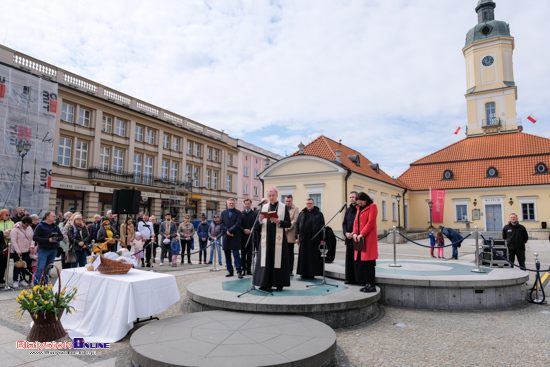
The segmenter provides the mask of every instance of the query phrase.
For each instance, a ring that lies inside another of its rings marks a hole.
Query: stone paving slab
[[[334,354],[336,350],[336,334],[331,328],[322,323],[307,317],[240,313],[224,311],[208,311],[167,318],[144,326],[134,333],[129,341],[132,352],[132,363],[145,367],[164,366],[237,366],[241,367],[252,366],[327,366],[333,363]]]

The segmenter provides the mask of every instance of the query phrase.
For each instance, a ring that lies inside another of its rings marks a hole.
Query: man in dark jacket
[[[241,250],[241,226],[242,216],[240,211],[235,208],[235,199],[227,199],[227,209],[223,211],[220,216],[220,223],[223,235],[222,242],[222,248],[225,254],[226,264],[228,273],[225,277],[230,277],[234,275],[234,269],[232,265],[231,256],[233,254],[235,266],[239,280],[243,278],[241,267],[240,248]]]
[[[296,236],[299,247],[299,251],[297,269],[297,274],[299,274],[304,278],[313,278],[314,276],[323,274],[323,260],[318,246],[324,241],[324,233],[318,233],[325,224],[324,217],[321,211],[316,207],[312,198],[306,199],[306,207],[300,213],[296,225]]]
[[[206,250],[208,242],[208,235],[209,225],[207,221],[206,217],[203,216],[200,223],[197,228],[197,233],[199,241],[199,264],[202,264],[202,259],[204,256],[204,264],[208,263],[207,262],[207,250]]]
[[[34,285],[38,285],[42,275],[47,265],[53,263],[57,254],[57,250],[59,246],[59,241],[62,240],[63,236],[56,223],[56,212],[48,211],[43,218],[42,222],[38,224],[34,232],[33,239],[38,247],[39,249],[37,263],[37,267],[34,280]],[[49,273],[49,268],[45,276],[46,281]]]
[[[20,207],[17,209],[17,213],[10,219],[15,223],[20,222],[23,217],[25,216],[25,212],[24,208]]]
[[[356,218],[357,210],[357,206],[356,201],[357,191],[352,191],[349,195],[350,206],[346,210],[343,223],[343,233],[345,237],[346,252],[345,263],[345,284],[356,284],[355,280],[354,265],[353,231],[354,222]]]
[[[461,245],[463,238],[462,236],[451,228],[441,226],[438,228],[441,228],[443,234],[451,241],[452,245],[452,256],[450,259],[458,260],[458,248],[462,246]]]
[[[96,241],[97,241],[97,235],[99,231],[99,230],[102,226],[102,219],[100,215],[99,214],[95,214],[94,217],[94,221],[91,227],[91,240]]]
[[[528,240],[528,234],[526,229],[523,225],[519,224],[517,216],[514,212],[509,217],[510,220],[508,224],[504,226],[503,231],[502,237],[506,240],[508,249],[510,263],[514,263],[516,255],[517,256],[518,262],[521,267],[525,268],[525,244]]]
[[[241,212],[242,216],[241,228],[242,232],[241,241],[241,259],[243,271],[243,274],[252,275],[251,268],[253,254],[254,242],[258,238],[259,234],[258,230],[262,227],[258,224],[254,226],[257,217],[257,211],[251,209],[252,203],[251,199],[244,199],[244,210]],[[254,240],[253,242],[251,232],[253,225],[254,227]]]

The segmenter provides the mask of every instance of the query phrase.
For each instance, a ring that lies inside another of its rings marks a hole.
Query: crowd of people
[[[178,255],[190,265],[195,235],[198,241],[199,264],[211,264],[215,261],[222,265],[222,249],[227,270],[227,277],[251,275],[253,284],[263,290],[275,288],[279,291],[290,285],[290,278],[294,276],[295,245],[299,245],[296,273],[307,280],[323,275],[327,248],[324,216],[311,197],[306,200],[304,209],[300,211],[294,204],[292,195],[285,196],[285,204],[279,203],[277,189],[270,188],[266,197],[255,210],[250,199],[245,199],[243,211],[235,209],[236,199],[228,199],[226,208],[209,223],[204,216],[196,228],[186,214],[179,226],[167,212],[161,223],[147,213],[140,212],[136,222],[129,215],[120,226],[116,215],[110,211],[103,217],[97,214],[87,221],[80,212],[56,213],[48,210],[41,220],[34,214],[30,215],[21,207],[12,215],[9,209],[0,209],[0,243],[4,259],[0,258],[0,284],[5,283],[8,252],[18,265],[13,268],[13,287],[28,286],[30,282],[38,285],[45,269],[59,256],[62,268],[85,266],[89,255],[93,253],[116,251],[121,241],[134,254],[143,267],[150,267],[160,247],[160,266],[168,259],[172,267],[178,267]],[[378,257],[377,220],[377,207],[367,193],[354,191],[349,194],[350,204],[345,213],[342,228],[346,246],[345,265],[345,283],[362,285],[361,292],[375,292],[375,268]],[[527,231],[518,222],[517,215],[511,213],[510,222],[503,228],[503,238],[507,240],[511,263],[517,256],[520,267],[525,267],[525,244],[528,239]],[[437,258],[443,258],[444,236],[451,240],[453,249],[451,259],[456,259],[463,238],[453,229],[441,226],[435,234],[431,229],[429,234],[432,258],[437,248]],[[211,253],[207,259],[208,245]]]

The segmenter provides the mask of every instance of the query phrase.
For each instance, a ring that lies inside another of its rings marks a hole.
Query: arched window
[[[498,172],[496,168],[491,166],[487,170],[486,178],[498,178]]]
[[[454,178],[453,179],[453,174],[452,170],[445,170],[443,174],[443,176],[442,180],[453,180]]]
[[[540,162],[536,164],[535,169],[535,174],[538,175],[544,174],[548,174],[548,169],[545,163]]]

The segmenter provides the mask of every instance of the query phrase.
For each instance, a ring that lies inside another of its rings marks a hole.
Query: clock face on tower
[[[482,64],[485,66],[489,66],[493,64],[494,60],[495,59],[491,56],[485,56],[482,60]]]

